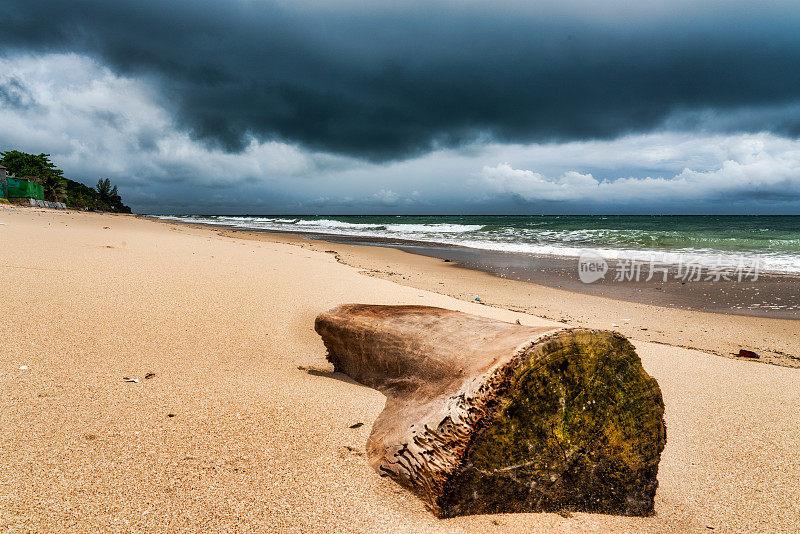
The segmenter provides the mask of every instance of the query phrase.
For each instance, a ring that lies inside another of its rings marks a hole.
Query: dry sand
[[[0,481],[0,530],[37,531],[149,530],[314,532],[626,531],[796,531],[800,526],[800,394],[798,370],[731,359],[639,340],[634,342],[647,370],[660,381],[667,409],[668,440],[660,469],[655,518],[630,518],[578,513],[566,518],[553,514],[525,514],[434,519],[416,498],[368,468],[363,452],[370,425],[383,406],[382,395],[331,372],[320,340],[313,330],[313,318],[321,311],[343,302],[408,303],[435,305],[528,324],[553,324],[544,319],[475,303],[365,275],[324,252],[280,242],[221,237],[215,230],[180,227],[132,217],[0,208]],[[123,383],[123,376],[139,379],[139,383]]]

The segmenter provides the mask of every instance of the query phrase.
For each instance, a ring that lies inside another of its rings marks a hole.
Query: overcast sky
[[[149,1],[145,0],[8,0],[0,3],[0,148],[49,153],[69,177],[93,185],[101,177],[111,177],[135,212],[155,213],[800,213],[800,3],[776,1],[764,8],[750,2],[659,0],[648,3],[579,1],[406,1],[402,2],[214,0]]]

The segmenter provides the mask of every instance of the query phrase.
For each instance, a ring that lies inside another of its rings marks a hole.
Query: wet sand
[[[686,268],[681,273],[674,265],[665,272],[655,271],[650,277],[650,266],[646,263],[638,265],[638,272],[634,274],[632,264],[623,260],[608,259],[608,271],[604,277],[590,283],[580,281],[578,258],[572,258],[485,250],[451,245],[439,246],[427,243],[376,238],[370,239],[320,234],[294,234],[332,243],[389,247],[420,255],[454,262],[460,267],[481,271],[501,277],[575,292],[664,307],[756,317],[770,317],[778,319],[800,319],[800,276],[759,272],[742,272],[741,276],[730,269],[723,270],[719,277],[702,265],[699,272]]]
[[[514,253],[494,252],[458,247],[397,246],[402,250],[417,254],[455,261],[459,266],[482,271],[504,278],[528,282],[569,291],[652,305],[717,313],[786,319],[800,319],[800,276],[762,273],[737,276],[725,270],[719,279],[706,269],[699,271],[699,277],[687,269],[680,273],[676,267],[653,273],[651,278],[648,264],[637,266],[625,261],[609,260],[606,276],[590,283],[583,283],[579,276],[579,258],[563,258]]]
[[[504,279],[398,250],[238,234],[161,223],[134,217],[0,208],[0,285],[4,294],[0,314],[0,483],[0,528],[12,531],[97,531],[446,532],[580,532],[794,531],[800,522],[800,392],[795,369],[718,357],[701,352],[633,339],[647,371],[658,380],[665,398],[668,439],[660,467],[655,517],[635,518],[576,513],[475,516],[437,521],[414,496],[370,470],[364,457],[364,442],[384,400],[380,394],[332,372],[312,322],[319,312],[345,302],[435,305],[532,325],[554,325],[553,321],[499,307],[501,297],[532,309],[551,290],[579,305],[584,298],[603,299]],[[719,319],[766,321],[761,335],[769,336],[780,320],[668,310],[655,317],[637,316],[636,324],[681,329],[681,317],[666,312],[695,313],[699,322],[711,328]],[[497,307],[466,301],[465,285],[498,299]],[[441,286],[438,293],[421,286]],[[521,292],[528,285],[534,296]]]
[[[603,283],[584,284],[578,280],[576,263],[558,258],[534,258],[537,267],[532,268],[530,255],[516,255],[515,259],[520,265],[519,278],[531,277],[543,283],[515,279],[500,267],[503,256],[459,247],[434,248],[422,246],[409,250],[408,244],[370,241],[369,245],[330,241],[330,236],[245,231],[218,227],[219,235],[247,239],[285,242],[332,253],[343,263],[359,268],[364,274],[448,295],[466,301],[480,300],[481,304],[535,315],[573,326],[618,330],[630,338],[700,350],[719,356],[735,358],[741,349],[755,352],[760,356],[757,362],[800,368],[800,322],[774,310],[763,313],[741,312],[716,313],[707,309],[722,302],[751,287],[753,293],[767,293],[771,291],[790,296],[797,292],[795,277],[762,276],[754,283],[679,282]],[[738,300],[730,300],[733,306],[740,305]],[[479,259],[489,257],[482,265]]]
[[[644,304],[716,313],[785,319],[800,319],[800,276],[753,271],[737,273],[732,269],[723,269],[717,275],[706,266],[700,266],[698,273],[685,266],[681,273],[675,265],[662,272],[663,266],[657,265],[651,277],[650,265],[645,262],[637,267],[623,260],[608,259],[608,271],[604,277],[590,283],[584,283],[579,276],[579,259],[573,258],[486,250],[450,245],[436,245],[429,243],[379,238],[370,238],[341,235],[245,230],[222,226],[217,227],[250,234],[269,233],[306,238],[334,243],[396,248],[407,252],[454,262],[457,266],[489,273],[499,277],[575,292]]]

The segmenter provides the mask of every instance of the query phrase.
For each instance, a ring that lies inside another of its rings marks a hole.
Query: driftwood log
[[[450,310],[420,306],[385,306],[352,304],[339,307],[317,316],[315,327],[324,342],[334,369],[386,394],[386,406],[375,422],[367,445],[368,460],[377,471],[413,491],[439,517],[486,513],[576,510],[628,515],[652,515],[659,460],[666,441],[663,400],[657,382],[645,372],[631,344],[619,334],[599,330],[534,328],[492,320]]]

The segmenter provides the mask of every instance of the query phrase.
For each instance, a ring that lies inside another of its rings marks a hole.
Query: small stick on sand
[[[652,515],[659,459],[666,441],[662,397],[657,382],[645,372],[631,344],[619,334],[596,330],[535,328],[502,322],[444,309],[421,306],[387,306],[353,304],[341,306],[317,317],[315,328],[322,337],[335,370],[387,395],[386,407],[374,423],[366,449],[371,464],[381,475],[390,477],[419,496],[438,517],[483,513],[575,510],[630,515]]]

